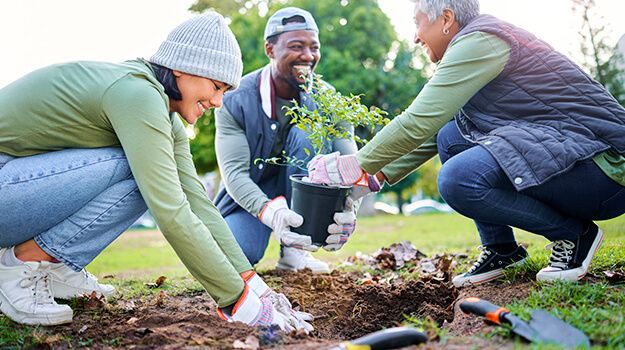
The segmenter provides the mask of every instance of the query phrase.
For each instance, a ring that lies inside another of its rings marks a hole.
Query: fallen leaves
[[[366,255],[359,253],[352,257],[342,264],[342,266],[348,266],[360,263],[369,266],[375,270],[388,270],[382,275],[377,275],[373,276],[369,273],[365,273],[358,282],[364,284],[380,283],[391,284],[403,284],[404,278],[400,273],[406,272],[410,274],[417,275],[421,278],[431,278],[439,280],[449,280],[452,271],[458,263],[454,261],[454,256],[446,254],[437,254],[431,257],[428,257],[417,249],[410,241],[402,241],[402,242],[393,244],[388,247],[383,247],[376,252],[370,255]]]
[[[109,310],[110,306],[107,301],[106,297],[103,295],[98,296],[98,292],[94,291],[89,295],[83,293],[80,297],[76,299],[78,304],[79,304],[80,308],[87,310],[98,310],[102,309]]]
[[[166,278],[165,276],[160,276],[155,282],[151,283],[146,283],[145,286],[149,288],[157,288],[159,287],[165,282]]]
[[[616,283],[625,281],[625,274],[621,271],[605,270],[601,272],[603,276],[604,277],[609,281],[613,283]]]
[[[164,291],[160,291],[156,297],[152,302],[152,304],[158,307],[165,307],[169,299],[169,297]]]

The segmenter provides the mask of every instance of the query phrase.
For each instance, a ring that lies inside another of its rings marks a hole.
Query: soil
[[[343,341],[353,339],[381,329],[398,326],[406,320],[404,315],[433,321],[447,331],[448,336],[442,342],[433,331],[428,332],[429,340],[425,345],[407,347],[403,349],[459,349],[474,348],[491,349],[512,348],[516,341],[512,338],[492,337],[488,340],[478,335],[490,333],[496,325],[490,324],[479,317],[463,315],[457,306],[458,302],[468,296],[480,297],[500,305],[527,297],[532,284],[530,276],[521,276],[512,282],[495,282],[484,285],[457,289],[449,281],[449,275],[442,278],[432,275],[406,280],[400,277],[389,279],[371,278],[340,270],[327,274],[314,274],[308,270],[296,272],[274,270],[265,273],[263,277],[281,285],[278,289],[290,299],[294,307],[312,314],[315,318],[311,322],[315,329],[311,334],[296,332],[289,334],[269,328],[254,328],[241,323],[227,323],[217,316],[215,303],[204,293],[169,296],[163,292],[154,297],[139,297],[109,302],[95,297],[80,299],[83,304],[75,308],[74,322],[66,326],[46,327],[39,335],[42,342],[37,348],[69,349],[75,348],[106,349],[110,348],[161,349],[331,349]]]

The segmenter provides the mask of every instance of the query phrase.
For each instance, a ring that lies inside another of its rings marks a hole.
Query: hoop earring
[[[449,34],[449,30],[445,28],[443,28],[443,32],[445,35]]]

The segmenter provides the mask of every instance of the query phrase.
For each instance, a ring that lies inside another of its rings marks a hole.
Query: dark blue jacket
[[[625,111],[603,86],[596,82],[577,65],[543,41],[526,31],[489,15],[480,15],[469,23],[452,39],[452,43],[462,36],[477,31],[494,34],[504,39],[511,45],[510,58],[503,71],[469,100],[456,116],[456,121],[461,132],[466,137],[478,143],[490,152],[518,190],[542,184],[557,175],[566,172],[578,162],[589,160],[596,154],[611,148],[620,153],[625,153]]]

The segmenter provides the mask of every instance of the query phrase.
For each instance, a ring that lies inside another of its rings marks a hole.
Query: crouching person
[[[94,291],[108,296],[115,291],[113,287],[100,283],[83,269],[149,208],[161,231],[190,272],[204,287],[217,304],[222,318],[255,326],[275,324],[287,331],[312,328],[302,319],[310,316],[293,312],[285,297],[272,291],[253,270],[215,206],[211,203],[196,173],[182,119],[192,125],[207,109],[220,106],[224,92],[238,88],[242,70],[241,53],[235,38],[221,15],[213,12],[189,19],[173,30],[150,60],[136,59],[117,64],[100,62],[73,62],[53,65],[34,71],[0,90],[0,247],[0,311],[19,324],[52,325],[72,322],[72,311],[69,306],[56,304],[54,298],[69,298]]]

